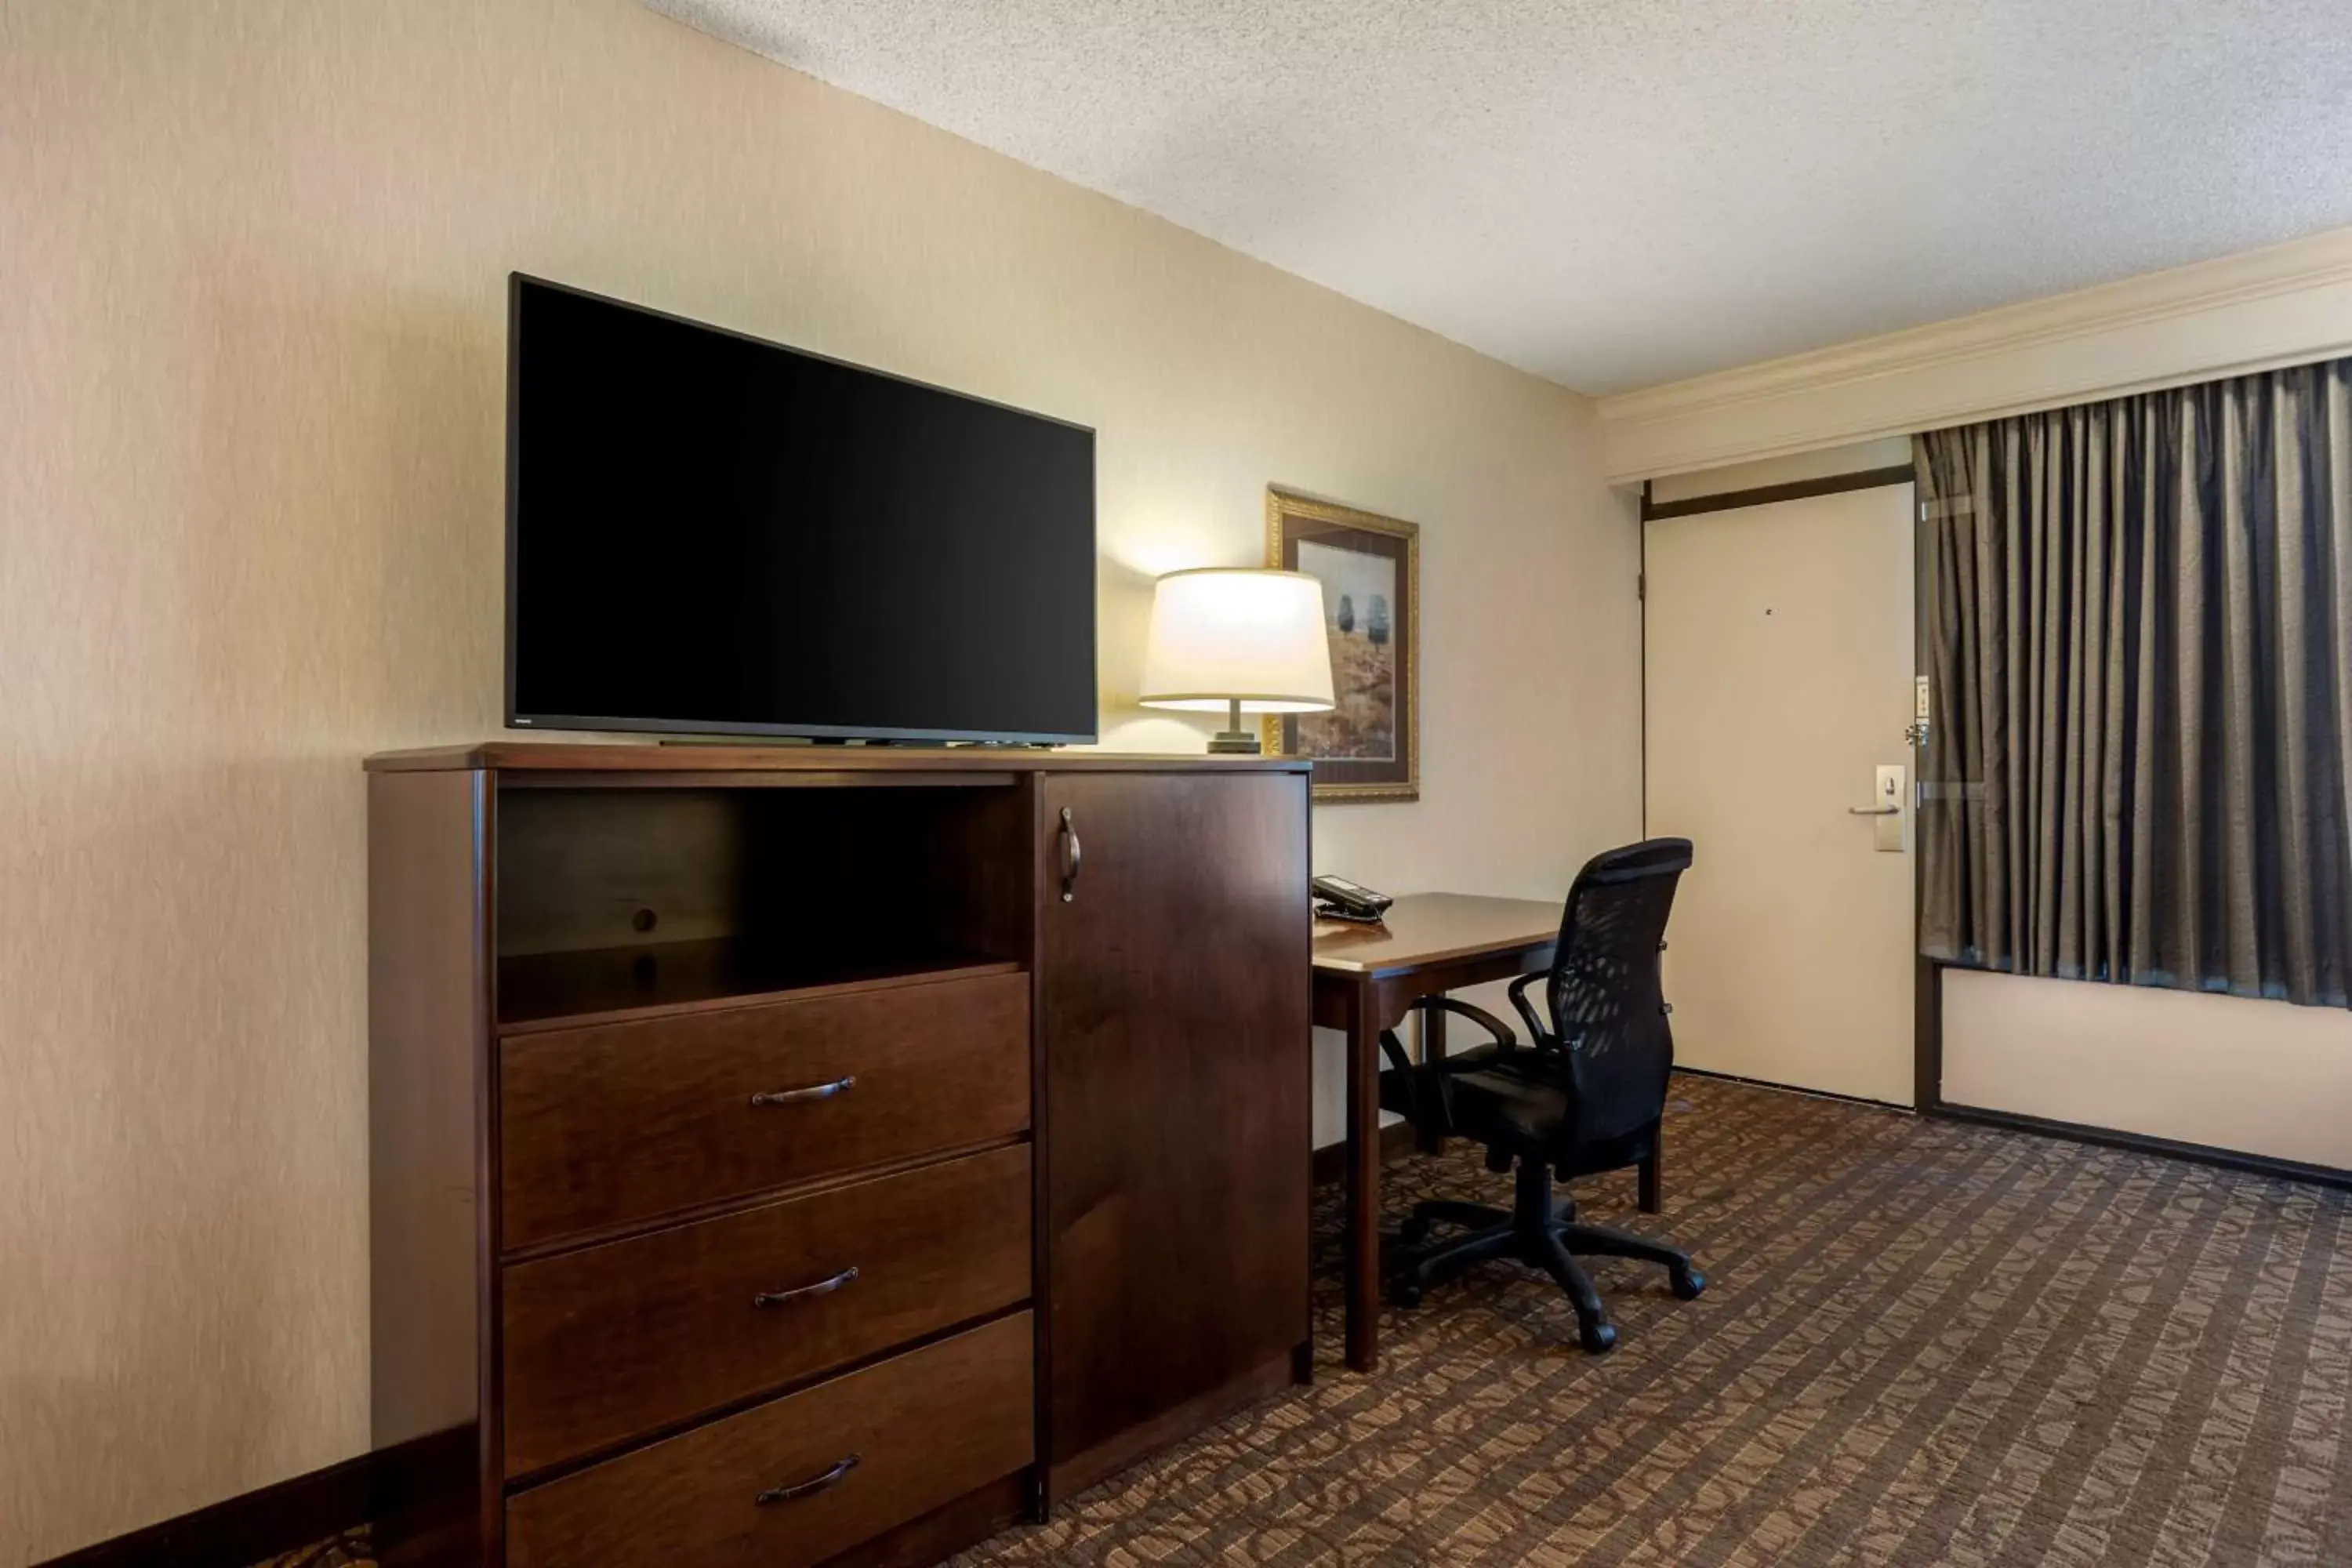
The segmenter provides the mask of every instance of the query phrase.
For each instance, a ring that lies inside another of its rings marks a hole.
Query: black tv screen
[[[507,719],[519,727],[731,734],[1059,742],[1095,739],[1095,489],[1091,430],[516,275],[510,293]]]

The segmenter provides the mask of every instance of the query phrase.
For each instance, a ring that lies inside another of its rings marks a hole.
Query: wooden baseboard
[[[469,1424],[371,1452],[55,1558],[37,1568],[138,1568],[167,1564],[173,1568],[247,1568],[270,1557],[323,1541],[358,1525],[428,1507],[436,1497],[471,1487],[476,1457],[476,1428]]]
[[[2183,1160],[2265,1177],[2312,1184],[2352,1191],[2352,1172],[2265,1155],[2180,1142],[2159,1137],[2042,1118],[2025,1114],[1938,1102],[1921,1110],[1926,1116]]]
[[[1851,1104],[1870,1109],[1911,1112],[1915,1107],[1895,1102],[1777,1082],[1772,1080],[1709,1069],[1702,1069],[1677,1064],[1672,1068],[1675,1074],[1741,1084],[1749,1087]]]
[[[1318,1186],[1341,1181],[1345,1172],[1346,1144],[1342,1142],[1316,1149],[1312,1156],[1312,1182]],[[1381,1133],[1381,1159],[1384,1164],[1402,1158],[1415,1148],[1415,1134],[1411,1123],[1400,1122],[1382,1127]]]

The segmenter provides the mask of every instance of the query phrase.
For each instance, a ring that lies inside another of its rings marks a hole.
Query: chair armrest
[[[1414,1069],[1395,1030],[1382,1029],[1379,1036],[1379,1046],[1391,1068],[1402,1075],[1409,1095],[1409,1120],[1424,1131],[1443,1134],[1452,1131],[1450,1090],[1444,1075],[1484,1064],[1457,1058],[1423,1062],[1422,1071],[1434,1071],[1435,1106],[1429,1105],[1423,1098],[1423,1079]],[[1426,995],[1414,999],[1411,1011],[1451,1012],[1473,1020],[1487,1030],[1499,1051],[1507,1052],[1519,1048],[1515,1035],[1502,1020],[1483,1008],[1443,995]]]
[[[1517,1048],[1518,1041],[1510,1027],[1493,1014],[1474,1005],[1444,995],[1425,995],[1416,999],[1412,1005],[1414,1011],[1425,1009],[1453,1013],[1473,1020],[1487,1030],[1496,1045],[1506,1050]]]
[[[1549,971],[1540,971],[1518,978],[1510,983],[1508,994],[1511,1002],[1528,1028],[1533,1044],[1539,1049],[1554,1048],[1559,1043],[1545,1028],[1537,1012],[1526,996],[1527,989],[1536,983],[1549,978]]]
[[[1402,1042],[1393,1030],[1382,1029],[1379,1037],[1380,1047],[1392,1069],[1409,1074],[1413,1065],[1404,1049]]]

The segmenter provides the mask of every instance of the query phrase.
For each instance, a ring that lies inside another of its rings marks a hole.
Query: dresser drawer
[[[509,1036],[499,1042],[501,1235],[509,1249],[932,1151],[989,1141],[1026,1128],[1030,1104],[1027,976],[1003,974],[881,988],[654,1019]]]
[[[1018,1145],[506,1268],[503,1280],[506,1473],[518,1476],[782,1384],[803,1379],[1024,1301],[1031,1295],[1031,1150]]]
[[[750,1563],[792,1568],[817,1563],[1033,1462],[1032,1318],[1024,1311],[518,1494],[506,1504],[509,1568],[629,1568]]]

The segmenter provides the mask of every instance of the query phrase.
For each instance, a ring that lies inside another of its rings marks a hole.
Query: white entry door
[[[1902,1105],[1913,1103],[1914,959],[1911,752],[1905,731],[1914,720],[1914,489],[1900,484],[1645,522],[1647,831],[1693,839],[1695,862],[1678,889],[1664,969],[1678,1062],[1693,1068]],[[1889,795],[1883,767],[1902,769]]]

